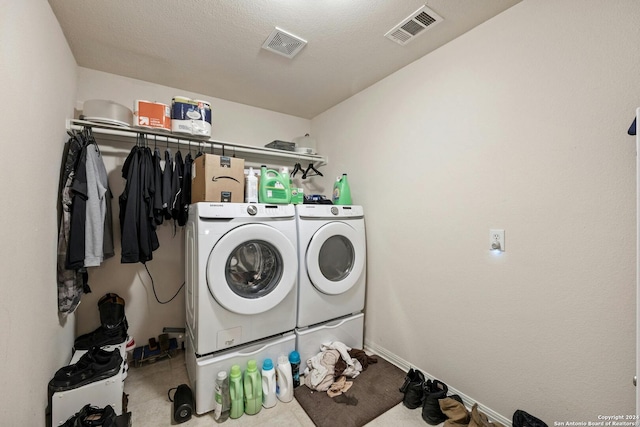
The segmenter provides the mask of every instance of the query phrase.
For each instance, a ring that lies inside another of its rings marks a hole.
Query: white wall
[[[552,425],[556,421],[596,421],[599,414],[635,414],[635,389],[631,383],[635,372],[635,139],[625,134],[640,103],[638,40],[640,11],[637,1],[526,0],[479,27],[312,120],[312,134],[317,138],[319,151],[329,156],[328,176],[348,172],[354,203],[365,206],[368,238],[368,286],[365,339],[368,345],[387,351],[438,378],[509,419],[516,409],[524,409]],[[506,252],[497,256],[488,251],[489,228],[506,229]]]
[[[78,334],[90,332],[100,324],[96,301],[107,292],[116,292],[126,300],[125,312],[129,323],[129,331],[139,345],[146,344],[149,338],[158,336],[164,327],[185,327],[184,290],[171,302],[163,306],[156,301],[148,274],[142,264],[120,264],[120,231],[117,219],[119,211],[117,197],[122,193],[125,182],[121,175],[121,168],[126,156],[132,147],[132,143],[104,142],[98,138],[108,173],[110,187],[114,195],[113,212],[116,256],[105,261],[100,267],[89,269],[90,283],[93,292],[83,296],[82,303],[78,309]],[[172,88],[79,67],[78,72],[78,109],[87,99],[108,99],[132,108],[135,100],[140,99],[171,104],[172,97],[180,95],[208,101],[212,104],[213,118],[212,139],[262,147],[275,139],[288,140],[309,132],[309,120]],[[147,266],[153,277],[158,296],[161,301],[169,300],[176,292],[184,281],[184,235],[182,227],[176,227],[175,234],[172,220],[158,227],[160,246]],[[189,148],[182,145],[181,150],[184,157]],[[263,159],[271,167],[281,166],[271,163],[270,159]],[[171,149],[174,154],[179,147],[172,145]],[[158,143],[163,153],[166,144]]]
[[[73,113],[76,82],[76,64],[56,19],[47,2],[36,0],[3,2],[0,24],[0,85],[3,101],[0,105],[0,117],[3,165],[0,169],[4,207],[0,212],[0,221],[4,226],[0,256],[2,275],[0,306],[0,324],[2,328],[2,343],[0,347],[0,365],[5,389],[0,406],[0,418],[5,425],[44,426],[47,401],[47,384],[57,369],[70,361],[76,319],[72,315],[65,319],[58,318],[56,274],[58,184],[63,147],[66,140],[65,119]]]

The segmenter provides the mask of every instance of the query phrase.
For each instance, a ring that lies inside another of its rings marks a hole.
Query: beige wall
[[[368,290],[366,310],[366,343],[438,378],[510,420],[515,409],[524,409],[552,425],[556,421],[597,421],[597,415],[636,413],[632,378],[635,373],[635,139],[625,134],[640,102],[638,41],[640,37],[640,8],[637,1],[527,0],[312,120],[312,135],[317,137],[319,151],[329,156],[331,176],[348,172],[354,203],[365,206],[368,243]],[[496,256],[488,250],[489,228],[506,229],[506,252]]]
[[[365,205],[368,239],[367,344],[416,366],[508,418],[520,407],[552,424],[556,421],[594,421],[599,414],[635,414],[632,378],[635,372],[635,141],[625,133],[639,101],[637,41],[640,37],[640,9],[633,0],[615,2],[527,0],[311,121],[320,152],[329,156],[328,176],[348,171],[355,203]],[[6,342],[0,349],[4,378],[11,388],[0,408],[0,416],[20,425],[43,425],[47,381],[69,357],[75,328],[73,316],[65,322],[57,317],[55,278],[57,180],[65,134],[63,120],[71,115],[76,100],[105,97],[129,106],[137,98],[168,102],[172,96],[191,93],[77,68],[50,7],[41,1],[12,2],[8,13],[1,14],[0,80],[6,100],[20,100],[40,114],[23,128],[25,113],[7,101],[0,107],[5,155],[2,221],[7,225],[0,252],[4,274],[0,317]],[[183,294],[167,307],[157,305],[143,267],[124,265],[113,259],[91,272],[93,294],[87,295],[80,306],[78,332],[90,331],[98,324],[95,301],[107,291],[117,291],[125,296],[132,331],[140,343],[184,319]],[[305,134],[309,121],[210,98],[214,107],[214,138],[258,145]],[[182,234],[167,226],[160,231],[161,248],[150,265],[161,299],[172,295],[183,280]],[[123,189],[119,169],[129,146],[104,147],[115,197]],[[488,228],[506,228],[507,251],[499,257],[488,252]],[[319,191],[330,192],[331,180],[319,181]]]
[[[159,85],[79,67],[77,108],[82,108],[82,102],[89,99],[109,99],[133,109],[135,99],[149,100],[170,104],[172,97],[179,95],[205,100],[211,103],[213,114],[212,138],[218,141],[226,141],[262,147],[275,139],[290,140],[294,137],[303,135],[309,131],[310,124],[309,120]],[[116,256],[105,261],[102,266],[90,269],[90,281],[93,293],[85,295],[78,310],[78,334],[91,331],[100,324],[96,301],[107,292],[116,292],[126,300],[125,312],[130,326],[129,331],[139,345],[145,344],[149,338],[158,336],[165,327],[185,327],[184,291],[182,290],[172,302],[162,305],[156,301],[149,276],[142,264],[120,264],[120,237],[119,224],[115,219],[114,227]],[[147,266],[153,277],[158,298],[162,301],[167,301],[174,295],[184,281],[184,235],[182,227],[174,227],[172,221],[166,221],[158,229],[160,246]],[[103,142],[98,138],[109,177],[109,185],[114,195],[113,214],[116,220],[119,212],[117,197],[122,193],[125,182],[121,175],[122,165],[132,146],[132,142]],[[271,167],[279,167],[270,159],[262,159]],[[181,150],[184,157],[190,147],[182,145]],[[174,155],[178,147],[172,144],[171,149]],[[158,143],[163,153],[166,144]]]
[[[47,401],[47,384],[57,369],[70,361],[75,321],[73,315],[66,319],[58,318],[56,280],[57,218],[56,212],[59,174],[64,143],[66,139],[65,120],[73,112],[76,82],[76,64],[54,15],[46,1],[23,1],[3,2],[0,18],[0,85],[3,101],[0,105],[0,117],[3,165],[0,169],[3,207],[0,211],[0,221],[4,229],[0,250],[1,282],[0,319],[2,342],[0,346],[0,369],[5,387],[0,408],[0,417],[2,425],[44,426]]]

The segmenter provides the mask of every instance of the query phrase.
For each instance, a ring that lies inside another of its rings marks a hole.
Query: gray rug
[[[295,389],[294,396],[317,427],[360,427],[387,411],[402,401],[404,395],[398,391],[403,383],[406,373],[394,365],[376,355],[378,363],[372,364],[356,378],[347,380],[353,381],[353,385],[346,393],[332,398],[325,392],[314,391],[303,385]]]

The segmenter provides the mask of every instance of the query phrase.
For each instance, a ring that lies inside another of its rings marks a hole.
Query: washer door
[[[295,249],[290,240],[279,230],[263,224],[246,224],[233,229],[220,238],[213,248],[208,258],[206,274],[209,291],[216,301],[226,309],[235,313],[249,315],[257,314],[270,310],[280,303],[294,287],[297,273],[297,257]]]
[[[363,272],[365,265],[366,250],[363,236],[352,227],[343,222],[330,222],[323,226],[314,234],[309,243],[306,254],[306,266],[310,280],[317,289],[325,294],[336,295],[346,292],[357,283]]]

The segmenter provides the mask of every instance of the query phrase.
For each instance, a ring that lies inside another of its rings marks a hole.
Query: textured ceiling
[[[142,80],[305,118],[312,118],[519,2],[515,0],[183,0],[49,0],[79,66]],[[386,32],[425,4],[445,20],[402,47],[383,36]],[[276,26],[309,42],[293,60],[265,50],[261,46]]]

